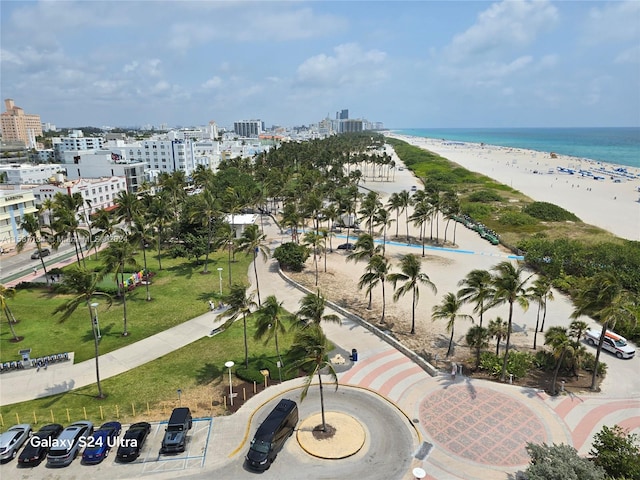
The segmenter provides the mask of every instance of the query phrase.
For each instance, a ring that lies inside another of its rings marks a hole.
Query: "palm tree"
[[[502,339],[507,337],[508,331],[508,326],[506,322],[499,316],[489,322],[488,329],[489,336],[492,338],[496,338],[496,356],[500,355],[499,354],[499,350],[500,342]]]
[[[490,337],[488,329],[477,325],[473,325],[468,331],[465,337],[466,344],[471,348],[475,350],[476,356],[475,369],[477,370],[480,364],[481,356],[481,350],[489,346],[489,337]]]
[[[254,339],[261,339],[266,336],[265,345],[273,337],[275,341],[276,352],[280,363],[280,367],[284,366],[282,360],[279,349],[278,334],[285,334],[287,330],[283,320],[286,313],[281,304],[273,294],[266,298],[264,303],[257,312],[256,325],[256,330],[254,334]]]
[[[574,339],[575,343],[579,343],[583,335],[589,328],[588,324],[581,320],[573,320],[569,326],[569,330],[571,335]]]
[[[322,241],[322,236],[313,231],[307,231],[304,235],[303,240],[303,244],[311,247],[313,251],[313,258],[315,269],[315,285],[317,288],[318,282],[318,254],[322,253],[323,247],[321,243]]]
[[[637,321],[637,315],[633,310],[634,299],[623,287],[614,273],[606,272],[601,272],[586,281],[583,287],[579,289],[574,300],[575,309],[570,317],[577,318],[583,315],[589,315],[602,323],[602,327],[597,349],[592,377],[591,390],[597,390],[597,378],[600,354],[607,329],[613,329],[618,321],[626,320],[635,325]]]
[[[112,213],[103,208],[95,212],[93,221],[92,223],[93,227],[99,229],[93,237],[93,244],[96,261],[98,258],[98,248],[106,241],[113,240],[113,238],[116,234],[120,235],[124,235],[123,230],[117,226],[118,221]]]
[[[305,295],[300,301],[300,308],[295,314],[299,322],[304,326],[308,326],[312,324],[320,324],[321,321],[326,321],[340,324],[341,322],[340,318],[334,314],[325,315],[324,313],[326,306],[326,300],[318,290],[317,294],[310,293]]]
[[[256,283],[256,288],[259,307],[261,305],[259,285],[257,270],[257,257],[259,253],[262,257],[263,261],[265,261],[269,258],[270,252],[266,239],[266,235],[260,232],[258,225],[253,224],[246,227],[238,243],[238,249],[248,255],[253,255],[253,264]]]
[[[147,281],[145,282],[146,292],[146,300],[151,302],[150,289],[149,272],[147,262],[146,250],[153,239],[153,232],[151,226],[143,216],[138,214],[139,215],[134,216],[131,231],[130,240],[135,243],[139,243],[142,247],[143,255],[143,262],[144,272],[147,277]]]
[[[524,286],[531,276],[531,275],[522,280],[523,270],[523,266],[514,267],[511,262],[503,261],[491,269],[497,273],[493,278],[493,287],[495,288],[494,301],[495,306],[505,303],[509,303],[509,309],[508,326],[506,340],[506,347],[500,379],[505,382],[507,364],[510,345],[510,335],[512,330],[513,310],[513,306],[516,302],[526,311],[529,305],[526,291]]]
[[[116,218],[120,221],[124,221],[127,227],[130,228],[133,221],[134,217],[138,212],[140,208],[140,202],[136,194],[131,193],[124,191],[120,191],[114,200],[114,203],[116,207],[114,211]]]
[[[382,226],[383,241],[382,248],[382,255],[384,256],[386,252],[386,234],[387,230],[392,224],[395,220],[391,218],[391,215],[389,211],[383,207],[380,207],[377,211],[374,217],[374,226]]]
[[[346,256],[346,261],[353,261],[357,262],[363,260],[369,260],[380,251],[381,247],[376,245],[373,236],[367,233],[363,233],[358,238],[358,239],[354,245],[354,251]],[[371,309],[372,297],[371,289],[368,289],[369,299],[369,304],[368,309]]]
[[[304,386],[300,398],[302,402],[306,397],[313,378],[317,374],[319,383],[321,407],[321,413],[322,423],[321,430],[326,432],[326,424],[324,406],[323,386],[321,372],[324,369],[328,370],[328,374],[338,390],[338,384],[337,374],[333,366],[326,356],[329,350],[329,343],[319,324],[313,324],[306,328],[297,331],[292,347],[292,349],[304,352],[304,356],[292,366],[297,369],[302,369],[308,374],[304,382]]]
[[[156,230],[156,235],[157,247],[159,270],[162,271],[161,250],[162,244],[164,239],[165,229],[175,217],[173,212],[169,207],[168,209],[169,194],[163,191],[153,197],[147,210],[147,213],[149,220]]]
[[[408,208],[411,204],[411,196],[410,192],[406,190],[403,190],[398,193],[398,204],[400,207],[400,212],[405,211],[406,236],[406,240],[408,244],[410,240],[409,233],[409,217]]]
[[[382,289],[382,313],[380,321],[382,325],[385,321],[386,302],[385,285],[390,271],[391,265],[388,259],[381,255],[375,254],[369,261],[366,273],[361,276],[358,284],[358,288],[363,289],[366,285],[367,291],[371,299],[371,290],[380,282]]]
[[[539,326],[540,314],[541,310],[544,312],[543,321],[544,326],[544,319],[546,316],[547,300],[553,300],[553,294],[551,290],[551,281],[545,277],[535,279],[532,285],[527,290],[528,295],[536,302],[538,306],[534,333],[533,350],[537,349],[537,335]],[[540,328],[540,332],[544,329]]]
[[[432,290],[434,294],[437,293],[437,289],[426,274],[421,272],[421,262],[414,254],[408,254],[402,257],[400,264],[401,273],[392,273],[387,277],[392,284],[394,289],[399,281],[403,281],[405,283],[395,291],[393,298],[397,302],[399,298],[409,292],[412,292],[412,315],[411,334],[415,334],[415,311],[417,302],[419,299],[419,285],[421,284],[426,286]]]
[[[558,374],[567,353],[572,354],[573,350],[572,343],[567,333],[567,329],[559,326],[555,326],[550,328],[545,335],[545,345],[550,345],[552,349],[554,357],[556,358],[556,364],[555,366],[551,389],[551,395],[557,395],[557,380]]]
[[[125,283],[125,276],[124,269],[126,265],[134,266],[137,270],[137,264],[134,252],[133,247],[128,241],[111,242],[104,252],[104,272],[114,273],[116,282],[118,285],[118,292],[121,292],[123,301],[123,336],[128,336],[128,327],[127,304],[126,297],[128,289]]]
[[[66,270],[63,281],[63,285],[66,290],[77,295],[59,306],[54,310],[54,314],[61,313],[61,321],[68,319],[75,311],[79,306],[83,305],[87,306],[94,338],[94,349],[96,374],[98,393],[98,398],[104,398],[100,380],[99,363],[99,346],[97,332],[95,326],[95,320],[91,305],[93,298],[96,297],[104,298],[107,303],[107,308],[111,307],[112,301],[111,296],[104,292],[98,290],[98,284],[101,279],[99,274],[81,268]]]
[[[212,193],[209,189],[205,189],[197,198],[197,200],[192,206],[189,216],[192,221],[197,221],[205,227],[207,232],[207,236],[205,260],[204,268],[202,273],[208,274],[208,264],[214,232],[214,228],[217,219],[220,214],[220,207],[218,199]]]
[[[483,323],[483,314],[490,307],[485,303],[494,297],[494,290],[492,287],[492,278],[491,273],[485,270],[477,269],[469,272],[465,278],[457,284],[463,287],[458,292],[458,297],[465,303],[471,302],[476,303],[473,312],[479,314],[479,326],[482,327]]]
[[[41,264],[43,268],[44,274],[47,284],[49,283],[46,266],[42,253],[42,234],[38,220],[36,216],[32,214],[25,214],[22,218],[19,228],[27,233],[27,235],[22,237],[20,241],[16,245],[16,251],[21,252],[27,243],[31,241],[35,243]]]
[[[227,324],[231,324],[241,316],[243,319],[243,332],[244,338],[245,368],[248,368],[248,350],[247,325],[246,318],[257,305],[253,300],[254,295],[252,294],[247,295],[247,286],[242,284],[233,284],[230,289],[229,293],[224,298],[224,302],[229,305],[229,309],[224,313],[223,317],[228,319]]]
[[[450,337],[446,357],[451,356],[453,343],[455,322],[457,319],[470,320],[473,322],[473,318],[467,314],[460,314],[459,312],[464,302],[460,299],[453,292],[448,292],[444,297],[441,303],[432,307],[432,320],[434,321],[443,319],[448,320],[446,328],[446,331],[451,333]]]
[[[7,300],[14,297],[16,293],[15,288],[8,288],[3,285],[0,285],[0,307],[5,315],[12,335],[14,343],[20,342],[25,337],[18,337],[14,329],[14,324],[17,322],[8,304]]]

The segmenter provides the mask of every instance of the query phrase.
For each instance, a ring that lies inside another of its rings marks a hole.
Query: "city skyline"
[[[268,126],[309,124],[348,108],[350,117],[385,123],[385,127],[538,127],[639,126],[640,118],[640,2],[551,2],[547,1],[457,2],[52,2],[1,2],[1,62],[3,98],[13,98],[27,113],[40,114],[42,121],[65,127],[84,126],[203,125],[214,119],[223,128],[245,118],[259,118]]]

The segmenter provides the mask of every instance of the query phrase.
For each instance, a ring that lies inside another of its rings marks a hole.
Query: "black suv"
[[[184,452],[186,448],[186,441],[187,431],[192,428],[192,416],[189,408],[185,407],[181,407],[173,410],[172,414],[169,420],[162,443],[160,453]]]

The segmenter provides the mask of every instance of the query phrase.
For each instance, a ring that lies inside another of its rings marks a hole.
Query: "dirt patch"
[[[313,428],[312,433],[314,439],[319,440],[324,440],[329,439],[335,436],[336,432],[336,428],[329,424],[326,424],[326,428],[324,430],[322,425],[318,425]]]

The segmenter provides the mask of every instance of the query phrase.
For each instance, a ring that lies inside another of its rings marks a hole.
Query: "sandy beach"
[[[640,168],[625,167],[629,176],[612,174],[620,166],[562,155],[552,158],[551,153],[497,146],[445,141],[445,140],[390,134],[390,136],[436,153],[472,171],[483,174],[513,188],[538,201],[546,201],[558,205],[575,214],[586,223],[600,227],[622,238],[640,241]],[[558,167],[574,170],[574,175],[559,171]],[[579,174],[580,170],[591,172],[593,176]],[[603,177],[595,181],[594,176]]]

